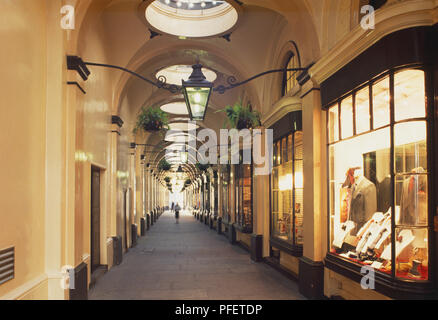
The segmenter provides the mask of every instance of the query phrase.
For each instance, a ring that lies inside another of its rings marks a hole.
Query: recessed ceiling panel
[[[163,111],[170,114],[183,115],[188,115],[187,107],[185,103],[186,102],[176,102],[172,103],[166,104],[160,107],[162,111]]]
[[[179,130],[184,131],[195,130],[199,128],[199,125],[193,124],[195,123],[183,122],[174,122],[176,123],[171,123],[169,124],[170,130]]]

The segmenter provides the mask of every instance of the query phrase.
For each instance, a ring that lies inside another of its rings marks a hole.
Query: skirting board
[[[28,300],[32,293],[36,291],[43,286],[47,286],[48,278],[47,274],[41,274],[41,275],[23,284],[4,295],[0,296],[0,300]],[[47,289],[43,291],[45,291],[45,296],[37,297],[33,297],[36,299],[47,299]]]

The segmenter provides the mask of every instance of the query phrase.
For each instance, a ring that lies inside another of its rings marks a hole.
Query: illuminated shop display
[[[230,222],[231,220],[230,214],[231,210],[230,194],[231,190],[230,185],[230,165],[221,165],[221,190],[222,212],[222,217],[224,222]]]
[[[243,164],[239,165],[236,165],[236,171],[237,175],[236,179],[237,183],[236,202],[237,206],[236,215],[236,223],[239,229],[240,228],[242,232],[251,233],[253,225],[252,194],[252,165],[248,164]]]
[[[369,266],[393,279],[412,281],[424,281],[429,279],[431,272],[429,266],[431,223],[429,216],[430,168],[428,135],[429,125],[427,118],[426,72],[420,69],[396,69],[386,73],[358,88],[329,107],[327,113],[329,213],[329,254],[362,266]]]
[[[274,142],[274,152],[273,156],[274,166],[271,178],[271,237],[286,242],[291,245],[303,245],[303,138],[302,131],[296,131]]]

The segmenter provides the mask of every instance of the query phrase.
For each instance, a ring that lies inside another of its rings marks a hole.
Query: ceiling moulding
[[[424,26],[432,26],[438,22],[438,8],[435,3],[435,0],[406,0],[408,1],[390,3],[376,11],[375,21],[376,27],[374,30],[365,30],[361,28],[360,24],[356,27],[341,40],[324,56],[311,68],[309,72],[311,76],[319,85],[363,52],[385,36],[399,30],[413,27]]]

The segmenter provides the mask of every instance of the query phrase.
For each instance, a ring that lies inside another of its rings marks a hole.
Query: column
[[[269,242],[270,234],[270,183],[269,175],[257,175],[253,174],[253,233],[251,239],[251,256],[252,260],[259,262],[265,257],[270,255],[270,246]],[[266,161],[270,161],[272,155],[266,154],[267,150],[266,151],[265,139],[266,133],[264,127],[260,127],[261,132],[260,137],[257,137],[261,143],[260,144],[260,154],[265,156]],[[257,167],[263,168],[266,164],[260,165],[254,165],[253,173]]]
[[[299,288],[301,293],[309,298],[323,298],[323,283],[324,267],[322,262],[326,245],[326,231],[325,212],[327,200],[325,193],[321,191],[326,187],[326,157],[324,152],[322,152],[325,142],[325,116],[321,109],[320,92],[318,86],[311,81],[307,81],[302,87],[303,118],[303,135],[304,157],[303,166],[304,188],[303,210],[304,220],[304,239],[303,256],[300,260],[299,271]]]

